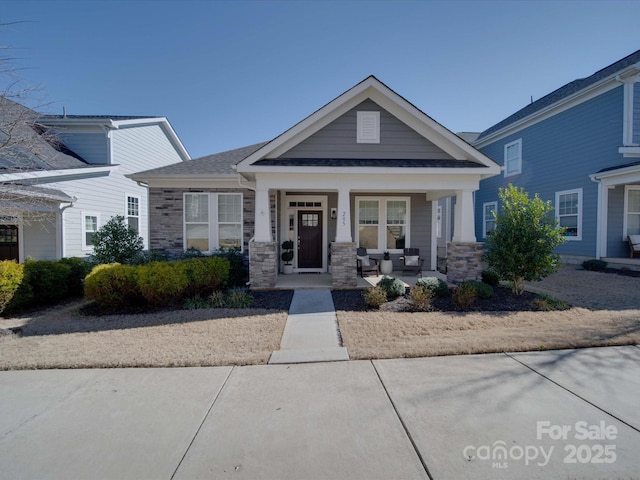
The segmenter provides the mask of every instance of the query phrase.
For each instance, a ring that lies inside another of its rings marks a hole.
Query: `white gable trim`
[[[239,173],[254,171],[253,163],[259,160],[267,158],[277,158],[364,101],[370,99],[399,119],[454,158],[475,161],[485,166],[489,171],[483,169],[482,173],[500,174],[500,166],[488,157],[481,153],[447,129],[432,119],[374,77],[370,76],[282,134],[271,142],[238,163],[237,169]]]

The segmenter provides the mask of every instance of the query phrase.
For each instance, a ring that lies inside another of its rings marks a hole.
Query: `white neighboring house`
[[[51,199],[47,221],[28,222],[29,212],[2,221],[6,239],[12,235],[16,244],[10,255],[22,263],[28,256],[37,259],[57,259],[63,257],[85,257],[93,252],[91,236],[114,215],[123,215],[129,225],[137,230],[143,238],[146,249],[149,245],[148,224],[148,197],[146,188],[124,176],[142,169],[156,168],[189,160],[190,156],[166,118],[162,117],[47,115],[38,118],[37,123],[49,129],[62,144],[56,150],[64,152],[64,156],[76,160],[77,166],[70,160],[62,169],[52,161],[47,167],[22,172],[0,173],[0,183],[31,190],[41,197],[48,195]],[[5,248],[5,258],[9,250]]]

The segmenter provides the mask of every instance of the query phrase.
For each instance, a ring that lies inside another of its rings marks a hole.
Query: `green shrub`
[[[201,309],[210,308],[210,304],[208,300],[200,297],[193,297],[186,300],[183,307],[184,309],[189,310]]]
[[[86,298],[95,302],[101,310],[107,312],[120,310],[124,308],[139,305],[142,301],[141,293],[138,287],[136,267],[115,263],[110,264],[102,264],[95,267],[85,279],[85,294]]]
[[[385,276],[378,282],[377,286],[381,287],[386,293],[387,299],[394,299],[405,294],[406,288],[402,281],[394,277],[389,276]]]
[[[4,260],[6,261],[0,261],[0,312],[1,314],[12,301],[16,292],[23,281],[24,275],[24,266],[14,261]]]
[[[123,216],[117,215],[112,218],[94,234],[92,239],[94,247],[93,258],[97,263],[134,263],[136,258],[142,252],[144,247],[143,240],[137,232],[125,224],[125,220]]]
[[[44,261],[28,260],[24,264],[24,278],[22,283],[15,295],[10,307],[10,309],[14,311],[34,306],[46,305],[58,302],[68,296],[68,289],[67,285],[68,279],[71,269],[69,266],[57,261],[42,260]]]
[[[249,269],[248,258],[243,253],[238,250],[227,250],[214,253],[212,257],[216,258],[217,257],[225,259],[229,261],[228,287],[240,287],[245,286],[249,279]]]
[[[382,305],[387,302],[387,294],[385,290],[380,286],[377,286],[370,288],[363,292],[363,297],[366,305],[373,308],[378,308]]]
[[[545,294],[539,294],[537,298],[533,302],[538,309],[542,311],[552,311],[567,310],[571,308],[570,304],[564,301],[555,298],[549,295]]]
[[[491,286],[498,286],[500,281],[500,277],[499,276],[495,271],[491,270],[484,270],[481,272],[481,276],[482,282],[483,282]]]
[[[462,283],[468,284],[475,288],[477,297],[483,299],[487,299],[492,297],[494,293],[493,288],[489,285],[483,282],[475,280],[468,280]]]
[[[84,281],[86,277],[92,270],[92,264],[84,259],[76,257],[72,257],[68,258],[63,258],[58,262],[69,267],[69,270],[67,280],[67,291],[69,296],[82,296],[84,291]]]
[[[137,280],[140,291],[144,299],[152,306],[164,306],[169,305],[186,296],[188,291],[189,283],[189,278],[187,272],[187,264],[183,261],[175,262],[153,262],[147,265],[136,267],[137,271]]]
[[[602,260],[592,259],[591,260],[587,260],[582,263],[582,267],[584,270],[595,271],[600,271],[600,272],[605,270],[607,266],[607,262]]]
[[[231,289],[226,295],[225,304],[228,308],[249,308],[253,302],[253,298],[245,289]]]
[[[476,287],[472,284],[467,282],[463,282],[454,289],[452,293],[452,297],[455,305],[463,309],[468,309],[475,301],[477,297],[477,291]]]
[[[153,250],[147,250],[139,252],[136,256],[132,258],[129,264],[134,265],[145,265],[150,263],[154,261],[168,261],[170,256],[166,250],[155,249]]]
[[[205,257],[201,258],[195,258],[187,259],[173,263],[181,265],[186,272],[188,284],[188,293],[192,295],[202,295],[212,291],[218,290],[226,286],[229,275],[229,269],[230,265],[227,259],[219,257],[214,257],[208,258]]]
[[[449,288],[446,282],[436,277],[424,277],[417,280],[416,286],[423,286],[429,289],[432,295],[432,298],[439,297],[445,297],[449,295]]]
[[[412,301],[415,309],[422,311],[427,311],[431,309],[433,299],[434,295],[431,289],[426,285],[422,284],[416,284],[416,286],[412,287],[409,294]]]

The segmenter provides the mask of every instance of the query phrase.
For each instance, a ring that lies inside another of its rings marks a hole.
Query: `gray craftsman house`
[[[380,257],[387,251],[397,267],[405,247],[419,248],[424,270],[436,270],[438,225],[437,208],[439,199],[456,195],[453,230],[448,249],[448,279],[454,282],[477,277],[481,268],[482,244],[476,241],[473,198],[481,180],[500,174],[500,166],[371,75],[271,141],[133,174],[128,177],[148,186],[151,248],[178,251],[194,248],[207,252],[228,248],[240,249],[249,255],[251,288],[274,288],[282,267],[280,244],[286,240],[294,240],[294,273],[331,272],[333,287],[347,287],[356,285],[356,247],[363,247],[371,257]]]

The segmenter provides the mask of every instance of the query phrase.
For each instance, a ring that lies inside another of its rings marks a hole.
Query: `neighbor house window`
[[[565,237],[569,240],[581,240],[582,234],[582,189],[576,189],[567,191],[557,192],[555,207],[556,217],[560,225],[565,228]]]
[[[356,232],[357,242],[360,247],[366,248],[374,253],[376,252],[391,251],[402,252],[402,249],[408,246],[409,220],[409,198],[375,198],[361,197],[356,199],[358,207],[358,228]]]
[[[189,193],[184,196],[185,242],[185,249],[194,248],[205,252],[222,249],[242,249],[242,194],[232,193]]]
[[[83,213],[82,216],[83,219],[82,224],[82,250],[90,250],[93,246],[93,236],[98,230],[99,218],[99,214],[87,213]]]
[[[139,222],[140,214],[140,198],[136,196],[127,196],[126,205],[126,222],[129,227],[135,231],[139,233],[140,220]]]
[[[640,234],[640,185],[627,185],[625,188],[624,215],[624,230],[623,235],[625,242],[627,235],[636,235]]]
[[[376,111],[357,111],[357,143],[380,143],[380,112]]]
[[[504,148],[504,176],[507,177],[521,173],[522,169],[522,139],[515,140],[517,141],[506,144]]]
[[[497,200],[492,202],[487,202],[483,204],[483,237],[486,238],[489,232],[494,230],[496,226],[496,219],[495,215],[497,212]]]

